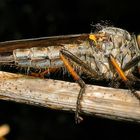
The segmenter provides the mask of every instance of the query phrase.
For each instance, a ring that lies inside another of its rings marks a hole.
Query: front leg
[[[82,99],[82,97],[85,92],[85,88],[86,86],[84,82],[74,70],[67,59],[65,57],[62,51],[60,54],[60,57],[64,64],[66,68],[72,76],[74,79],[75,80],[77,81],[81,88],[78,95],[76,105],[75,119],[76,123],[79,123],[83,120],[82,117],[79,116],[79,115],[81,108],[81,104],[80,103]]]
[[[85,90],[86,86],[84,82],[80,77],[74,70],[67,59],[65,58],[69,58],[69,60],[71,60],[84,69],[85,69],[88,74],[89,75],[93,78],[98,79],[102,79],[104,78],[103,75],[99,74],[87,64],[81,60],[73,54],[67,50],[63,49],[60,52],[60,57],[64,64],[66,68],[75,80],[77,81],[81,88],[78,95],[77,100],[75,117],[76,123],[79,123],[82,119],[79,115],[81,108],[81,103],[80,105],[84,92],[85,94]]]

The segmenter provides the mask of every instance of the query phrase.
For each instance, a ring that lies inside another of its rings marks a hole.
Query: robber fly
[[[86,88],[86,84],[85,83],[80,76],[84,73],[91,77],[90,78],[98,80],[111,80],[113,84],[119,81],[123,81],[126,85],[136,97],[140,100],[140,98],[133,88],[132,81],[138,80],[140,79],[132,74],[135,69],[140,69],[140,49],[138,45],[136,37],[125,30],[119,28],[113,27],[103,27],[103,28],[93,33],[89,34],[70,36],[66,38],[64,37],[57,38],[58,42],[53,38],[46,38],[47,43],[44,42],[44,39],[19,41],[15,42],[7,42],[0,45],[5,45],[13,47],[14,45],[20,48],[16,49],[10,50],[11,55],[7,56],[1,56],[0,63],[13,63],[18,66],[23,67],[44,69],[44,71],[38,74],[33,74],[31,75],[41,76],[41,77],[53,70],[59,68],[65,68],[73,78],[81,87],[78,95],[77,100],[75,118],[78,124],[82,119],[79,114],[80,114],[81,106],[80,104],[84,93]],[[78,71],[75,67],[79,66]],[[25,46],[28,48],[21,48]],[[49,41],[53,43],[49,44]]]

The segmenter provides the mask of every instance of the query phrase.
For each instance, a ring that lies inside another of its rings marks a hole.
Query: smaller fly
[[[77,99],[75,117],[76,122],[79,123],[83,118],[79,115],[81,110],[81,101],[86,88],[86,84],[82,79],[82,74],[85,74],[92,79],[99,80],[108,80],[112,81],[112,86],[115,86],[119,81],[123,81],[126,85],[136,97],[140,100],[139,95],[135,91],[133,87],[133,82],[140,80],[139,78],[133,75],[134,70],[140,71],[140,49],[138,45],[136,37],[125,30],[119,28],[113,27],[103,27],[102,29],[90,34],[85,35],[84,39],[78,39],[78,44],[77,42],[67,43],[59,43],[59,45],[43,46],[43,44],[39,44],[39,46],[30,46],[30,48],[25,49],[15,49],[12,51],[12,55],[10,55],[8,60],[4,60],[4,56],[0,62],[3,63],[7,63],[9,62],[21,67],[26,67],[30,68],[43,69],[44,71],[38,74],[31,74],[33,75],[42,77],[50,72],[60,68],[65,68],[73,78],[81,87]],[[78,65],[79,69],[76,69]]]

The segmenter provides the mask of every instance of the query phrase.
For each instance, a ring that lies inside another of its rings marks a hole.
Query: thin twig
[[[49,108],[60,110],[75,111],[76,105],[77,96],[80,88],[77,83],[73,83],[48,79],[43,79],[35,78],[23,75],[15,74],[4,72],[0,72],[0,99],[7,100],[9,100],[21,103],[25,103],[39,106],[43,106]],[[103,87],[91,85],[87,85],[86,89],[86,93],[85,93],[81,104],[82,108],[82,113],[85,114],[95,116],[95,115],[99,116],[106,117],[113,119],[120,119],[139,122],[140,120],[140,107],[139,102],[128,90],[108,88],[109,87]],[[136,91],[139,93],[140,95],[140,91]]]

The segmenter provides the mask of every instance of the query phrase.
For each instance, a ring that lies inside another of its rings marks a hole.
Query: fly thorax
[[[102,60],[101,62],[98,62],[99,66],[100,72],[106,74],[107,79],[108,78],[111,78],[113,75],[113,71],[110,70],[110,65],[106,57],[106,56],[113,55],[113,56],[118,64],[120,68],[123,68],[126,63],[130,62],[130,61],[132,58],[132,52],[135,52],[135,50],[133,51],[131,51],[130,47],[134,46],[131,43],[131,35],[126,31],[118,28],[112,27],[108,27],[106,28],[105,28],[98,32],[101,34],[104,34],[106,36],[104,40],[99,41],[98,43],[101,47],[102,49],[101,53],[99,53]],[[135,54],[134,55],[135,57]]]

